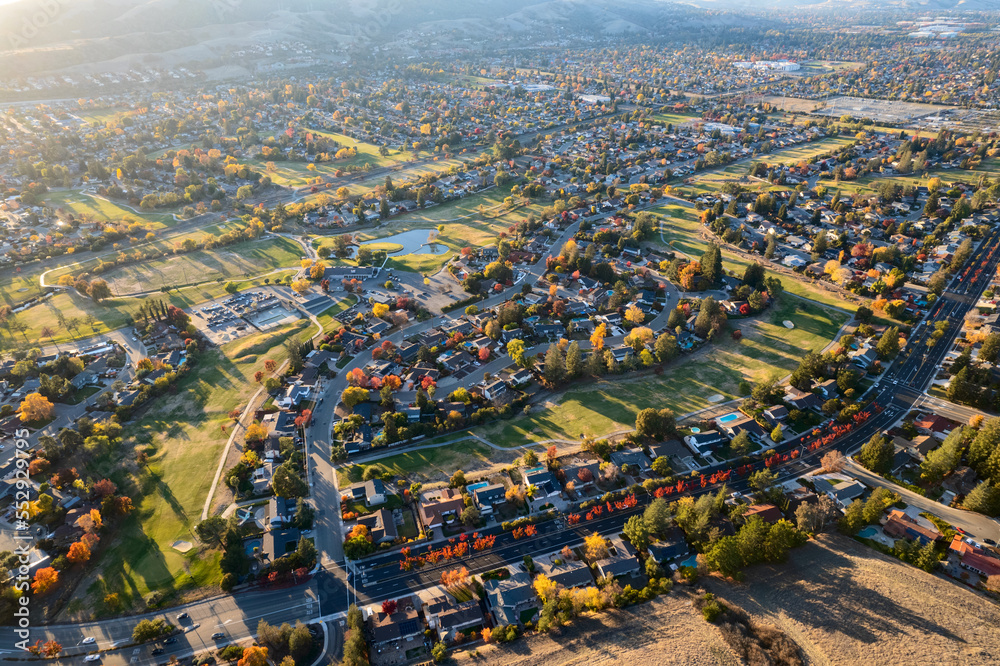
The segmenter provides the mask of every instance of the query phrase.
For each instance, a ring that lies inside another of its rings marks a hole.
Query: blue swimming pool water
[[[487,482],[478,482],[480,483],[473,484],[468,486],[467,489],[469,492],[473,492],[481,488],[488,486],[490,484]]]
[[[693,567],[697,566],[697,555],[693,555],[680,563],[680,566]]]
[[[866,527],[858,533],[858,536],[864,538],[872,538],[878,534],[877,528],[870,526]]]
[[[252,557],[254,554],[254,547],[258,548],[262,547],[262,540],[258,539],[254,539],[249,541],[245,542],[245,551],[247,555]]]
[[[723,416],[718,418],[717,421],[721,424],[730,422],[736,420],[740,417],[740,414],[735,412]]]
[[[700,428],[697,427],[693,427],[690,429],[693,434],[698,434],[701,432]]]

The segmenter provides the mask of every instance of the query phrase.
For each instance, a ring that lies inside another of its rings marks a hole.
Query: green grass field
[[[155,213],[137,212],[108,200],[88,195],[76,190],[47,192],[43,202],[52,208],[63,209],[77,217],[85,220],[104,221],[135,221],[147,226],[152,230],[162,229],[173,225],[175,221],[171,213]]]
[[[126,444],[145,446],[151,449],[148,465],[138,473],[139,496],[135,501],[137,511],[119,527],[97,565],[99,576],[86,590],[78,590],[77,595],[86,595],[88,605],[100,609],[105,594],[117,591],[127,607],[149,591],[158,590],[167,594],[217,584],[221,577],[217,564],[218,552],[202,552],[198,547],[184,555],[170,545],[179,540],[197,543],[191,530],[200,520],[202,508],[228,435],[220,427],[231,424],[228,414],[232,409],[243,406],[259,387],[253,380],[253,373],[262,368],[264,356],[281,363],[286,355],[282,339],[271,332],[259,336],[274,339],[276,344],[262,354],[249,356],[242,360],[229,357],[233,348],[253,341],[249,338],[204,353],[195,369],[178,384],[176,391],[155,400],[140,419],[127,425],[125,432]],[[302,322],[285,327],[289,334],[303,332]],[[113,469],[119,464],[116,460],[106,462]]]
[[[692,358],[684,357],[667,367],[663,375],[628,379],[607,377],[567,392],[540,411],[479,429],[477,434],[500,446],[515,446],[552,439],[578,440],[587,437],[600,437],[615,431],[633,427],[637,411],[649,407],[668,407],[680,415],[709,406],[708,398],[717,394],[729,399],[740,397],[739,383],[782,376],[794,369],[807,351],[819,351],[832,340],[847,318],[845,314],[786,297],[756,325],[746,320],[730,321],[730,328],[740,328],[744,337],[738,344],[726,336],[721,342],[712,344]],[[786,320],[793,321],[796,329],[788,330],[781,323]]]
[[[829,137],[799,145],[791,148],[777,150],[771,153],[758,156],[759,161],[775,164],[793,164],[803,161],[809,162],[813,158],[819,155],[824,154],[853,143],[856,139],[852,137],[837,136],[839,137]]]
[[[700,116],[680,113],[669,112],[656,114],[652,118],[655,120],[671,124],[675,126],[691,121],[700,119]]]
[[[456,469],[468,469],[472,464],[490,462],[491,448],[471,438],[451,445],[397,454],[377,461],[371,464],[379,464],[390,470],[394,474],[413,481],[430,479],[438,475],[450,476]],[[337,469],[339,487],[343,488],[361,481],[366,467],[371,465],[357,464],[344,466]]]

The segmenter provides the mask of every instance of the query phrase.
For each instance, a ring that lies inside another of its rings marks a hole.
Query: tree
[[[722,265],[721,252],[719,247],[716,243],[711,243],[704,253],[700,262],[702,275],[710,285],[715,285],[723,274]]]
[[[341,396],[341,400],[348,409],[352,410],[357,405],[367,401],[369,397],[369,394],[368,390],[360,387],[352,386],[348,386],[343,392]]]
[[[749,480],[749,484],[751,488],[759,492],[764,493],[775,484],[777,479],[774,473],[769,469],[765,468],[757,471],[750,475]]]
[[[725,536],[715,542],[705,556],[706,565],[712,570],[720,573],[724,576],[738,580],[742,578],[741,570],[744,564],[739,545],[735,537],[731,536]]]
[[[752,444],[748,431],[742,429],[733,439],[730,444],[731,451],[739,455],[745,455],[751,452]]]
[[[842,471],[845,465],[845,457],[839,450],[830,450],[821,459],[821,470],[828,473]]]
[[[867,469],[880,474],[884,474],[890,471],[894,451],[894,447],[891,441],[880,433],[875,433],[857,455],[857,461]]]
[[[525,356],[525,346],[523,341],[519,339],[512,339],[507,344],[507,352],[511,359],[519,366],[523,368],[527,368],[527,360]]]
[[[545,574],[540,574],[533,580],[533,585],[537,595],[545,603],[554,598],[558,592],[558,587],[557,583],[548,578]]]
[[[656,340],[654,347],[657,360],[661,363],[665,363],[677,357],[680,352],[676,337],[663,332]]]
[[[840,530],[848,535],[856,535],[864,525],[867,524],[864,518],[864,504],[859,500],[854,500],[847,508],[839,524]]]
[[[96,279],[91,281],[88,289],[88,293],[95,302],[99,302],[113,296],[107,283],[102,279]]]
[[[639,550],[645,550],[649,544],[649,530],[641,516],[636,515],[629,518],[626,522],[623,531],[632,546]]]
[[[587,559],[594,562],[604,559],[608,557],[609,551],[605,538],[596,532],[584,538]]]
[[[20,420],[27,423],[38,423],[52,419],[54,415],[54,407],[50,400],[39,393],[31,393],[26,395],[20,406]]]
[[[305,497],[308,493],[308,486],[301,478],[296,469],[289,462],[282,463],[275,471],[272,478],[272,485],[275,495],[285,498],[290,498]]]
[[[641,436],[661,440],[666,438],[676,433],[676,421],[673,412],[668,408],[657,410],[653,408],[647,408],[640,411],[637,415],[635,425],[637,433]]]
[[[797,508],[795,513],[797,528],[805,532],[814,533],[821,531],[823,527],[832,516],[836,515],[836,508],[829,496],[824,495],[820,497],[818,502],[814,503],[804,502]]]
[[[673,518],[670,506],[666,500],[662,498],[656,498],[647,507],[643,514],[643,521],[651,533],[658,534],[665,534],[673,523]]]
[[[36,571],[31,587],[33,592],[37,595],[41,596],[52,590],[58,582],[59,578],[58,571],[52,567],[44,567]]]
[[[561,384],[566,375],[566,369],[563,354],[555,344],[550,344],[545,357],[545,362],[544,375],[547,382],[554,386]]]
[[[268,666],[268,648],[259,646],[249,646],[244,649],[242,658],[238,661],[237,666]]]
[[[460,518],[463,524],[468,527],[474,527],[479,523],[480,517],[480,511],[474,506],[468,506],[460,513]]]
[[[469,484],[468,483],[463,471],[461,470],[457,470],[450,479],[450,487],[455,488],[461,488]]]
[[[899,338],[899,331],[898,327],[890,327],[882,335],[876,347],[876,351],[881,359],[889,359],[895,357],[898,353],[900,349]]]
[[[447,659],[447,647],[444,643],[439,641],[432,646],[431,653],[432,657],[435,663],[440,663]]]
[[[602,322],[595,329],[590,338],[591,346],[593,351],[598,351],[604,348],[604,338],[606,335],[606,324]]]
[[[566,375],[570,380],[575,379],[581,376],[583,368],[581,350],[577,341],[572,341],[567,349],[565,359],[565,365]]]
[[[995,516],[1000,513],[1000,487],[994,486],[984,479],[967,495],[963,503],[964,508],[989,516]]]
[[[67,560],[75,564],[81,564],[86,562],[90,559],[91,553],[90,547],[85,542],[75,542],[70,547],[66,555]]]
[[[773,442],[779,443],[783,441],[784,437],[782,427],[780,423],[778,423],[771,432],[770,436]]]
[[[928,452],[925,458],[920,465],[922,479],[935,483],[943,479],[946,475],[955,470],[959,463],[964,449],[962,432],[964,428],[958,427],[950,433],[940,447]]]
[[[625,319],[636,326],[641,325],[645,320],[645,314],[637,305],[633,304],[628,307],[625,314]]]
[[[135,643],[145,643],[157,639],[172,630],[171,626],[167,624],[165,620],[160,617],[155,619],[144,619],[139,621],[133,629],[132,638]]]
[[[661,456],[654,459],[651,467],[653,471],[662,477],[667,477],[671,475],[673,471],[668,458],[665,456]]]

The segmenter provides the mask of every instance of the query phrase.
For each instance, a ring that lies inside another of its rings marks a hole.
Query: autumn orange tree
[[[38,422],[50,420],[53,416],[54,412],[54,406],[47,398],[39,393],[32,393],[27,395],[20,405],[20,417],[23,422]]]
[[[79,564],[87,562],[90,559],[91,551],[88,545],[82,542],[75,542],[70,547],[66,556],[67,560],[75,564]]]
[[[237,666],[268,666],[268,651],[267,647],[251,646],[244,649],[242,657],[238,662]]]
[[[35,575],[32,585],[32,590],[39,595],[44,595],[53,589],[59,581],[59,573],[53,567],[46,567],[38,570]]]
[[[442,584],[446,587],[458,586],[462,586],[468,583],[468,571],[466,567],[462,567],[452,570],[447,570],[442,572],[441,579]]]

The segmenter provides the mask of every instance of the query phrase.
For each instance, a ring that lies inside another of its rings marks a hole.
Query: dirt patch
[[[492,645],[479,648],[480,659],[475,662],[492,666],[585,666],[628,664],[632,666],[660,666],[666,664],[681,664],[690,666],[729,665],[736,666],[739,661],[721,638],[718,629],[705,621],[687,597],[678,595],[676,591],[654,601],[629,608],[575,619],[571,625],[548,634],[528,637],[503,646]]]
[[[948,580],[927,574],[842,536],[826,535],[794,551],[786,564],[755,567],[747,571],[747,585],[730,585],[717,580],[705,583],[725,601],[741,607],[759,621],[779,627],[799,645],[810,664],[980,664],[1000,662],[1000,608],[987,599]]]

